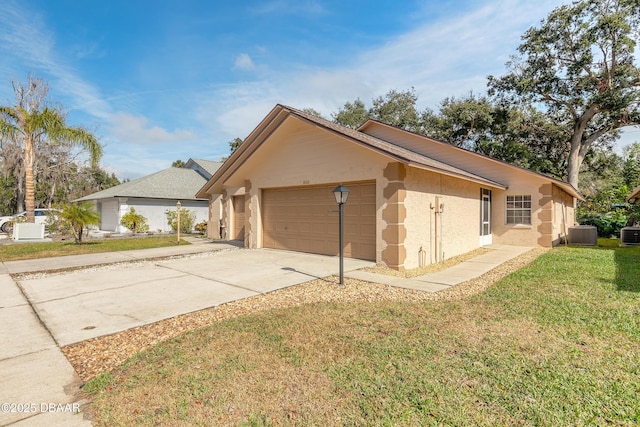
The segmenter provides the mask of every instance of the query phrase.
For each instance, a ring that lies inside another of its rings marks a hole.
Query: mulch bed
[[[477,278],[436,293],[429,293],[399,288],[346,278],[344,286],[340,286],[336,277],[315,280],[291,287],[225,304],[134,328],[111,335],[100,337],[63,347],[63,352],[83,381],[87,381],[104,372],[110,371],[141,350],[189,331],[210,325],[215,322],[268,310],[325,302],[365,302],[398,301],[408,302],[439,301],[459,299],[480,293],[505,276],[527,265],[549,249],[536,248],[505,263]]]

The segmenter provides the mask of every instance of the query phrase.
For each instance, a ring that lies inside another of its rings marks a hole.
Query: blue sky
[[[201,158],[215,160],[228,154],[228,142],[236,137],[245,138],[277,102],[300,108],[312,107],[328,117],[348,101],[359,98],[369,106],[372,99],[393,90],[416,89],[419,107],[436,109],[443,97],[485,92],[487,75],[504,73],[504,64],[516,50],[522,33],[563,2],[555,0],[370,1],[328,0],[219,1],[209,0],[111,0],[107,1],[57,0],[4,0],[0,15],[0,104],[10,104],[14,98],[10,81],[27,81],[29,74],[48,80],[51,99],[62,104],[68,114],[68,124],[90,128],[105,147],[102,166],[119,177],[131,179],[169,167],[175,159]],[[640,139],[640,130],[626,133],[622,145]]]

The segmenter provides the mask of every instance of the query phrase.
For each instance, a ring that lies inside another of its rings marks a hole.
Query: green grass
[[[476,296],[464,300],[424,303],[317,304],[273,311],[219,323],[178,337],[139,354],[109,376],[93,380],[95,425],[240,425],[449,426],[530,426],[640,425],[640,247],[622,248],[612,244],[598,247],[564,247],[555,249]]]
[[[129,238],[125,239],[106,239],[98,241],[90,241],[79,244],[72,242],[45,242],[31,243],[9,244],[0,245],[0,261],[4,262],[17,260],[32,259],[61,256],[86,254],[130,250],[155,248],[160,247],[177,246],[176,236],[163,236],[161,237]],[[179,245],[188,245],[190,243],[182,239]]]

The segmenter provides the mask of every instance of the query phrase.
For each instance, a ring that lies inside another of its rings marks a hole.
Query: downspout
[[[433,255],[434,252],[432,243],[433,241],[433,229],[432,216],[431,211],[435,210],[434,209],[434,204],[430,203],[429,224],[429,246],[430,264],[434,264]]]
[[[443,206],[440,196],[436,196],[435,201],[435,236],[434,242],[435,248],[434,247],[435,257],[435,261],[436,263],[441,261],[440,250],[441,252],[442,243],[441,238],[442,232],[441,217],[440,219],[441,210]],[[440,233],[438,229],[440,225]]]
[[[439,216],[438,207],[438,197],[436,197],[435,209],[434,214],[434,233],[435,231],[434,240],[434,245],[435,263],[439,263],[439,236],[438,229],[439,221],[438,214]]]
[[[445,254],[443,246],[443,220],[442,216],[444,208],[444,203],[440,202],[439,204],[440,224],[440,252],[441,250],[440,262],[444,262],[445,260]]]

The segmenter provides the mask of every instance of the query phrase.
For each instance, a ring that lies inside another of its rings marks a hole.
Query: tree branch
[[[554,97],[547,93],[541,93],[542,96],[545,100],[550,101],[557,104],[562,105],[568,108],[571,114],[576,120],[580,117],[579,115],[572,104],[566,101],[559,99],[554,98]]]

